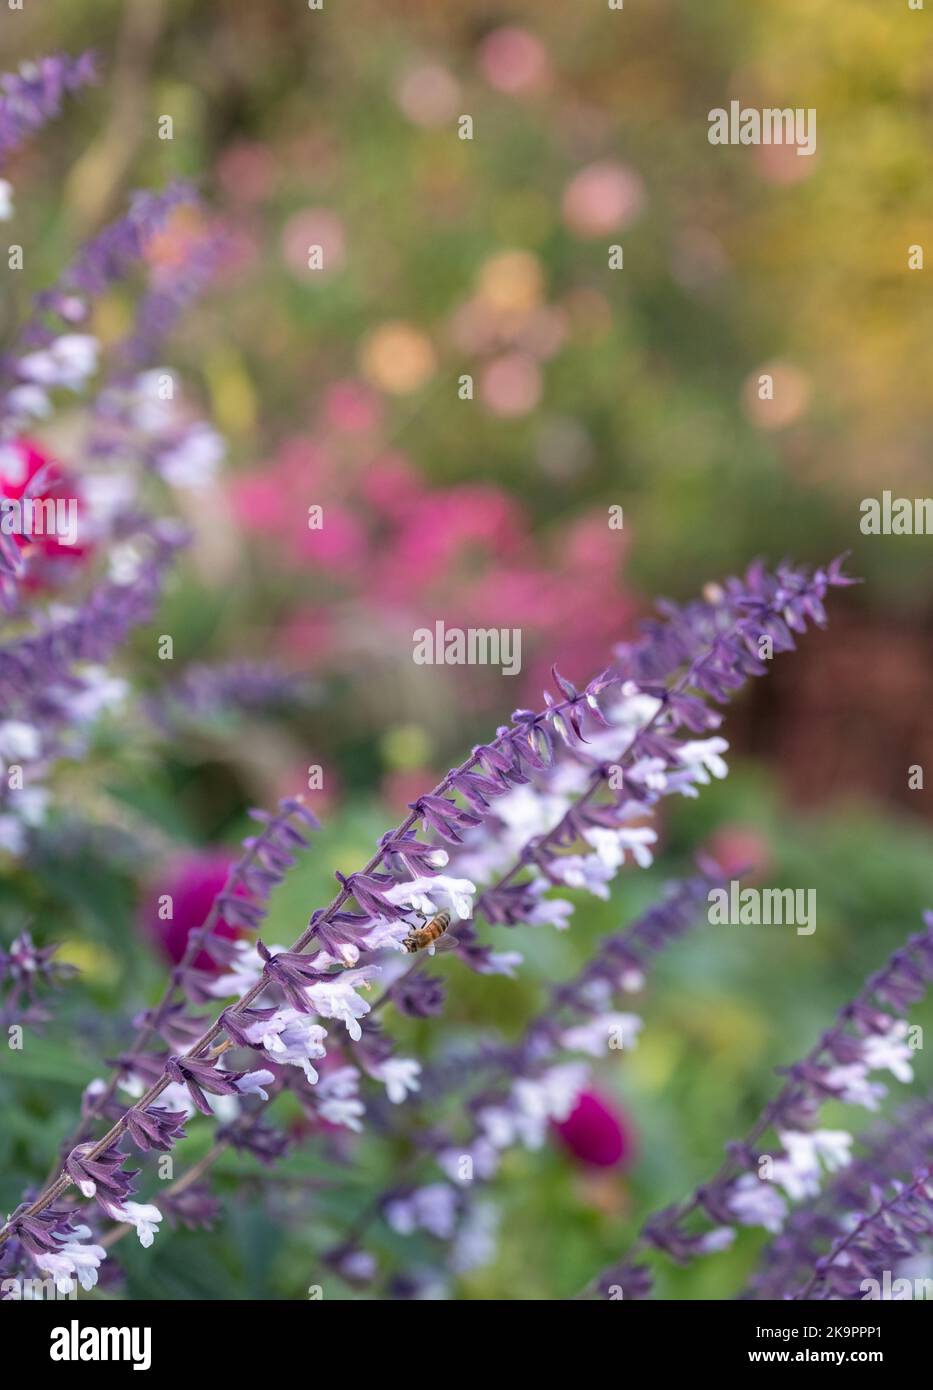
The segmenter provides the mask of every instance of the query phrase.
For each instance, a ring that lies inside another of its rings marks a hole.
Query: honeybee
[[[402,948],[405,952],[413,954],[435,946],[448,930],[451,922],[451,914],[446,911],[440,911],[430,920],[423,923],[419,926],[413,926],[402,942]],[[443,945],[455,944],[451,938]]]

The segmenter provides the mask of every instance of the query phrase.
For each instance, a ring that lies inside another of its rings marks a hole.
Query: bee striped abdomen
[[[402,942],[403,949],[409,953],[415,953],[432,945],[447,931],[451,921],[450,912],[442,911],[429,921],[412,929]]]

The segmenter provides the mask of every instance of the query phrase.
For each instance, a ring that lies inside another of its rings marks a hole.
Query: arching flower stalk
[[[926,1099],[902,1107],[893,1122],[859,1137],[858,1142],[865,1150],[831,1178],[816,1196],[805,1200],[792,1210],[783,1228],[764,1249],[744,1297],[757,1300],[780,1299],[794,1295],[807,1284],[822,1258],[851,1232],[858,1219],[854,1214],[868,1211],[879,1194],[928,1165],[933,1146],[933,1101]],[[879,1264],[871,1270],[871,1277],[880,1278],[886,1266]]]
[[[817,1128],[818,1113],[827,1100],[837,1100],[875,1111],[888,1088],[874,1074],[887,1071],[903,1084],[912,1081],[913,1074],[906,1013],[925,994],[933,980],[933,912],[924,913],[925,930],[909,938],[881,970],[869,978],[855,1000],[840,1008],[835,1022],[803,1060],[780,1070],[790,1078],[777,1096],[766,1108],[744,1140],[728,1145],[726,1161],[716,1175],[684,1201],[658,1213],[644,1225],[639,1241],[622,1260],[598,1276],[589,1287],[598,1293],[622,1286],[626,1297],[645,1297],[651,1288],[650,1272],[635,1256],[646,1247],[655,1247],[680,1263],[731,1245],[739,1226],[758,1226],[777,1234],[788,1219],[788,1204],[816,1195],[821,1189],[824,1168],[831,1173],[850,1163],[851,1133]],[[699,1234],[689,1229],[690,1218],[703,1216],[717,1224]],[[778,1143],[765,1151],[758,1145],[767,1132],[773,1132]]]
[[[289,950],[275,954],[260,945],[261,975],[183,1053],[154,1061],[158,1071],[135,1107],[144,1112],[172,1085],[184,1086],[200,1108],[210,1082],[221,1093],[261,1091],[273,1074],[264,1069],[225,1081],[218,1064],[224,1050],[213,1047],[243,1017],[250,1024],[249,1012],[270,985],[276,984],[294,1013],[341,1020],[356,1042],[364,1042],[359,1020],[370,1008],[357,991],[369,983],[377,966],[355,968],[360,956],[402,942],[410,912],[449,906],[457,918],[468,918],[473,884],[439,873],[447,856],[434,844],[416,839],[417,822],[447,844],[463,845],[466,832],[481,825],[495,799],[552,767],[559,742],[578,755],[593,728],[613,731],[612,758],[595,760],[585,788],[556,825],[521,850],[519,859],[494,888],[503,907],[488,909],[491,920],[517,920],[516,896],[523,894],[526,906],[536,906],[541,890],[509,882],[532,861],[549,884],[562,882],[552,845],[571,845],[589,830],[615,830],[614,872],[625,858],[619,854],[631,805],[651,805],[663,791],[691,784],[697,776],[686,744],[674,737],[679,726],[708,728],[718,718],[692,689],[721,702],[750,675],[768,669],[754,651],[765,635],[779,647],[793,646],[792,631],[804,631],[809,621],[824,622],[823,598],[831,586],[848,583],[838,562],[812,575],[784,566],[774,577],[755,567],[743,583],[731,580],[727,608],[742,615],[729,622],[712,613],[708,622],[720,629],[669,686],[636,687],[622,674],[607,670],[580,691],[557,676],[563,699],[551,700],[539,714],[521,710],[491,744],[480,746],[431,793],[415,802],[406,821],[383,838],[376,855],[361,872],[337,878],[341,889],[328,907],[319,911]],[[344,1067],[315,1093],[321,1113],[359,1124],[358,1075]],[[623,709],[621,746],[609,702],[620,695],[625,701],[646,696],[654,702],[633,729],[627,704]],[[67,1169],[27,1209],[31,1216],[53,1204],[72,1185]],[[87,1154],[91,1160],[110,1149],[128,1131],[125,1112]],[[379,1038],[366,1058],[369,1071],[388,1062],[392,1045]],[[623,784],[605,806],[588,805],[616,772]],[[466,950],[488,969],[489,950],[467,941]],[[0,1230],[0,1245],[10,1236],[10,1226]],[[358,911],[341,910],[352,897]]]

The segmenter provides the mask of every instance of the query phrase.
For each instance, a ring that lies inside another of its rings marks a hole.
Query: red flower
[[[37,509],[46,528],[41,535],[36,531],[31,534],[13,530],[12,535],[19,548],[32,557],[74,560],[87,554],[87,547],[78,544],[76,538],[80,531],[80,502],[73,479],[34,443],[24,439],[10,442],[0,449],[0,497],[19,502],[27,496],[38,502],[51,501],[57,503],[55,519],[46,517],[47,509]],[[67,522],[68,530],[55,529],[60,519]],[[71,544],[66,537],[69,533],[72,537]]]
[[[196,852],[175,862],[155,889],[144,910],[143,919],[146,929],[157,946],[170,961],[176,964],[182,959],[190,932],[204,925],[215,898],[224,888],[234,856],[223,850]],[[224,939],[233,940],[240,936],[240,930],[220,917],[213,932]],[[207,952],[200,950],[193,963],[195,969],[217,973],[219,968]]]
[[[580,1093],[575,1108],[567,1118],[554,1126],[567,1149],[583,1164],[595,1167],[614,1167],[631,1158],[634,1146],[633,1138],[626,1121],[613,1103],[594,1091]]]

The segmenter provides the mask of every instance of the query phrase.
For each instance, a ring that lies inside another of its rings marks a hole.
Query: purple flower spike
[[[31,63],[24,63],[17,74],[6,74],[0,80],[0,159],[21,144],[28,136],[59,115],[65,97],[95,80],[94,58],[92,53],[86,53],[75,59],[63,54],[47,57]]]
[[[204,1091],[217,1095],[239,1094],[237,1083],[244,1074],[217,1070],[217,1059],[209,1060],[174,1056],[169,1057],[165,1065],[165,1074],[170,1080],[186,1086],[196,1107],[203,1113],[209,1115],[213,1113]]]
[[[162,1107],[150,1106],[143,1110],[133,1109],[127,1113],[127,1131],[131,1140],[137,1149],[142,1151],[153,1150],[164,1152],[172,1149],[178,1141],[186,1137],[184,1128],[185,1118],[184,1112],[171,1111]]]

